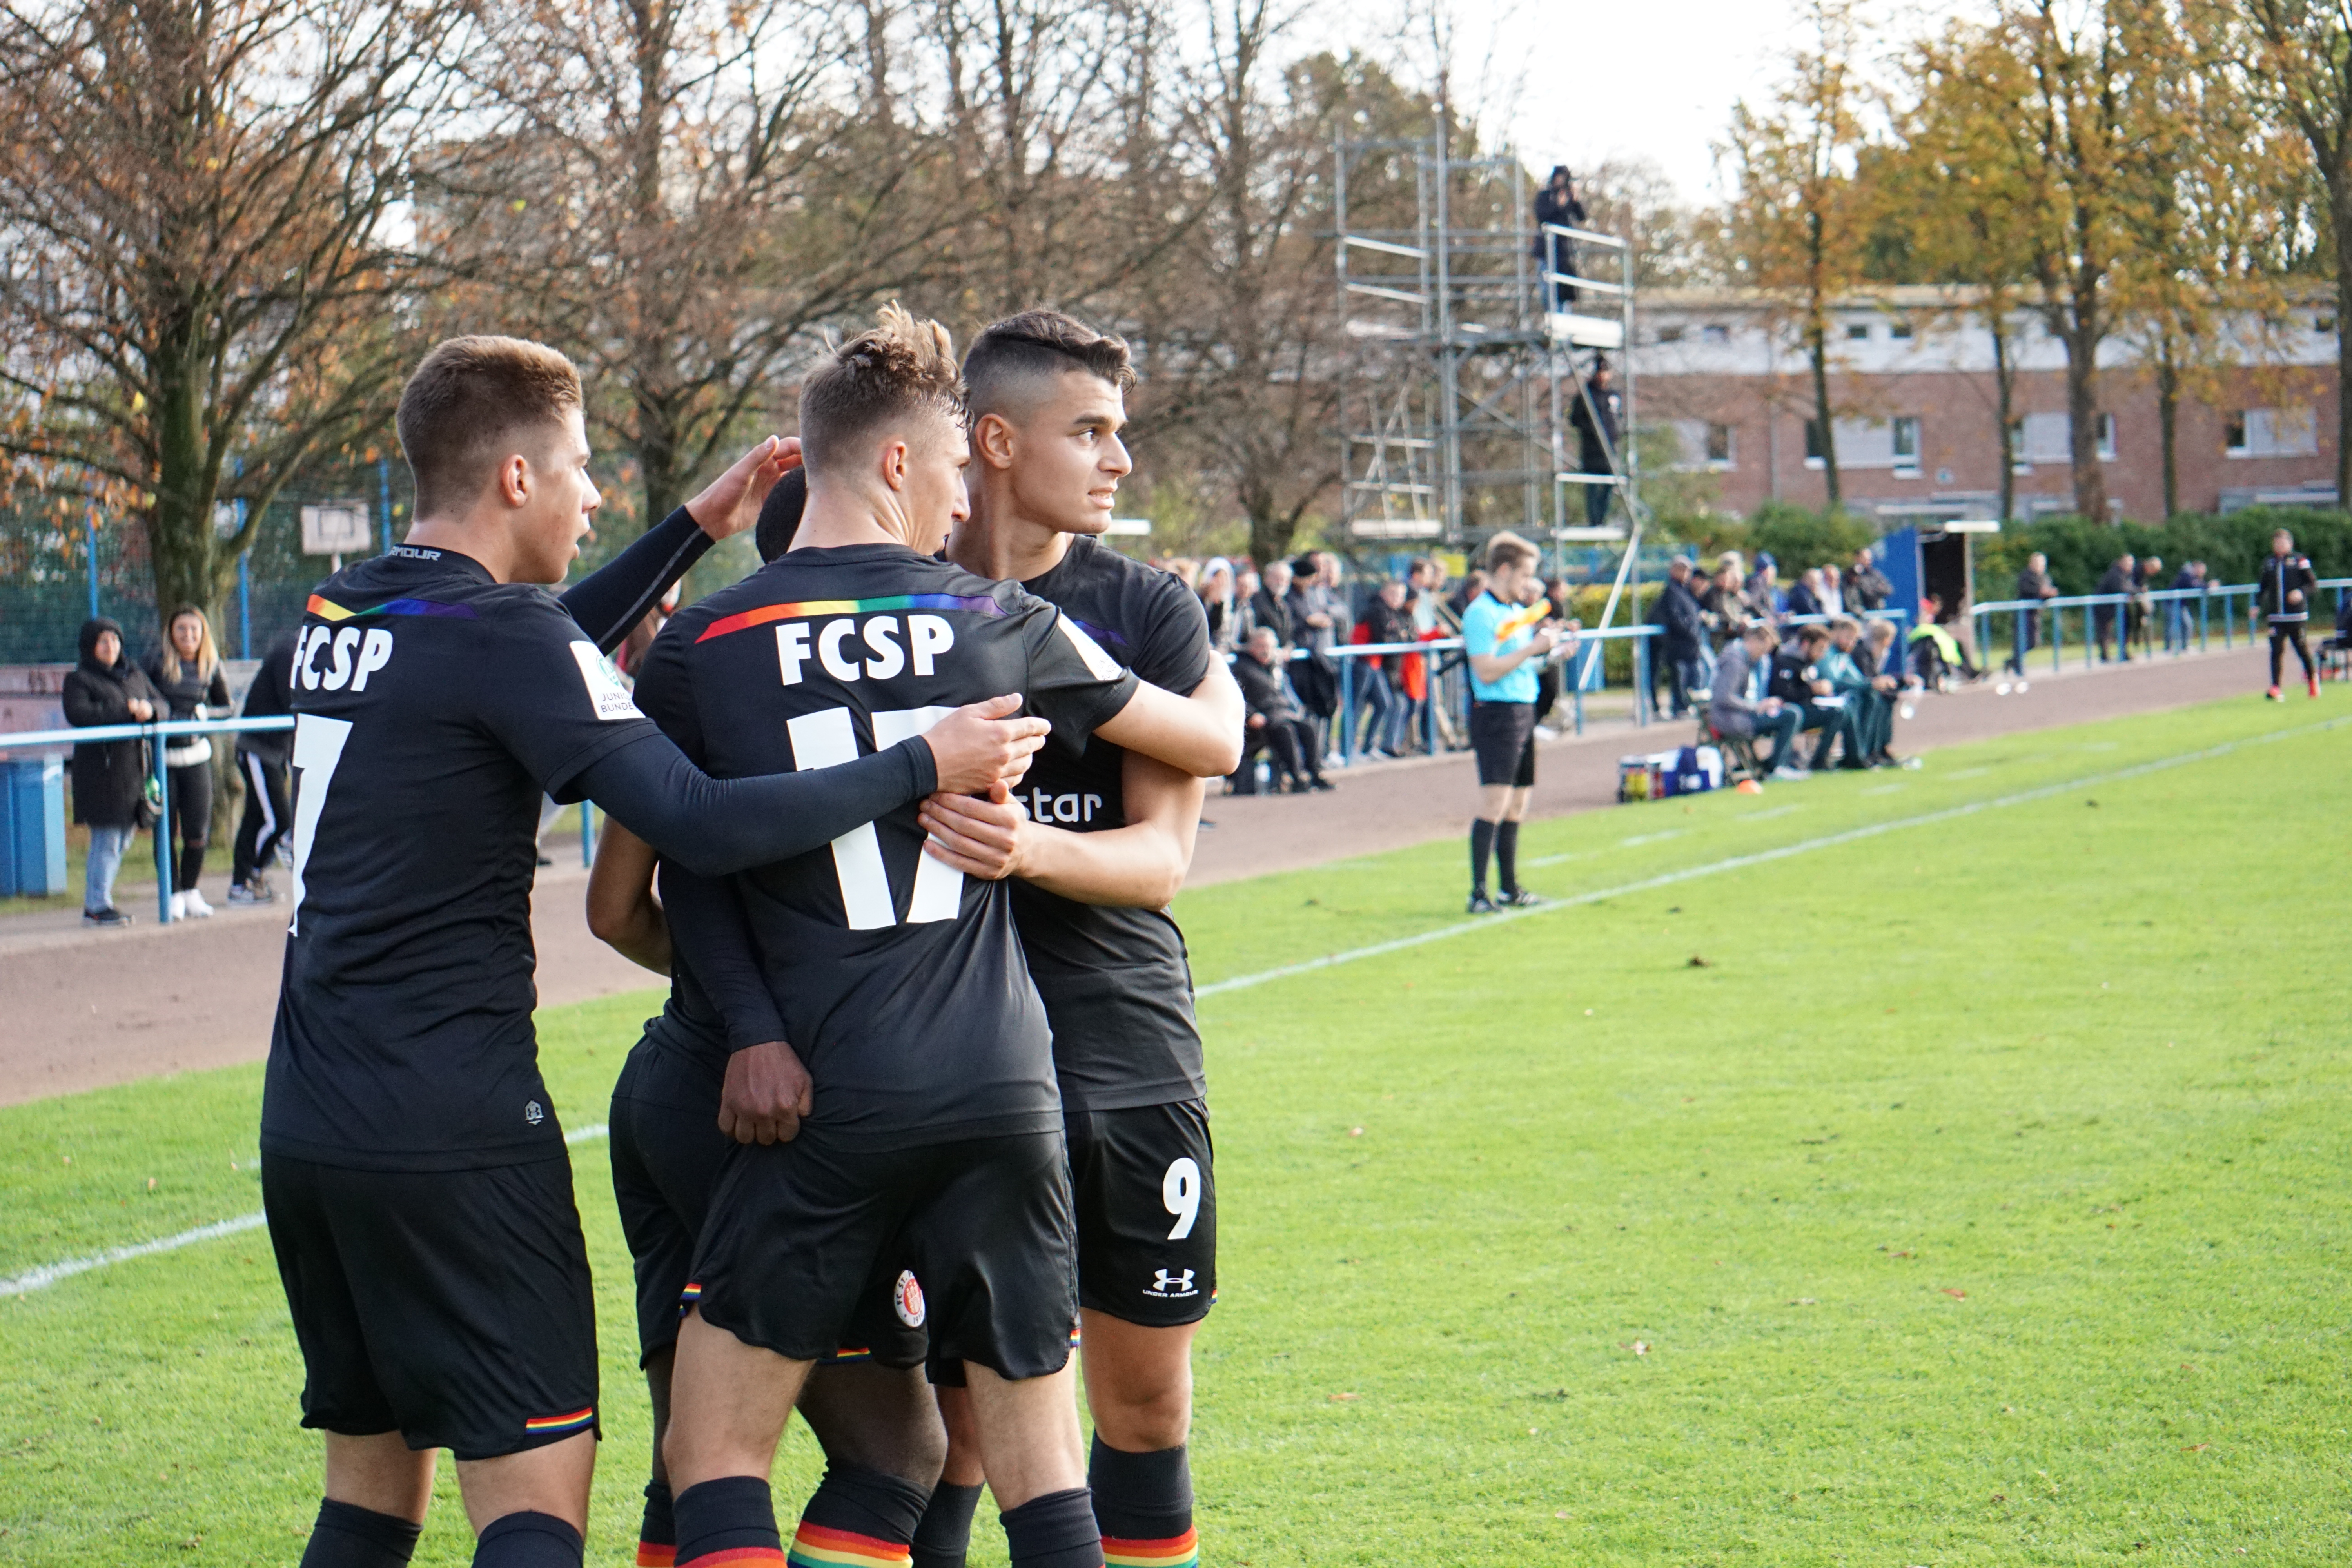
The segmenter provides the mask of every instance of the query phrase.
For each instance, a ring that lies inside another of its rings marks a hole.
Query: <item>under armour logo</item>
[[[1165,1268],[1155,1269],[1154,1281],[1143,1290],[1146,1295],[1163,1298],[1181,1298],[1198,1294],[1193,1284],[1195,1270],[1185,1268],[1172,1272]]]
[[[545,1112],[541,1105],[534,1100],[527,1102],[524,1111],[525,1120],[530,1125],[535,1127],[544,1120]]]

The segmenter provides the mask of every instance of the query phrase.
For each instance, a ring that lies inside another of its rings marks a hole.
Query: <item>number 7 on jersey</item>
[[[875,826],[869,821],[832,840],[831,848],[847,923],[854,930],[881,929],[898,924],[894,900]],[[859,754],[849,709],[836,706],[790,719],[787,726],[797,772],[855,762]],[[907,922],[911,924],[953,920],[960,914],[963,874],[928,855],[920,855]],[[869,718],[877,752],[925,732],[954,710],[934,705],[916,709],[872,712]]]

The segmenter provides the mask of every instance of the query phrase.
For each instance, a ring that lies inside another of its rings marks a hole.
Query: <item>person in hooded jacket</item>
[[[210,917],[214,911],[198,889],[208,844],[214,795],[213,747],[208,735],[171,736],[163,743],[170,784],[169,803],[179,844],[173,862],[173,919]],[[185,721],[227,717],[235,710],[207,616],[194,605],[174,610],[165,626],[165,642],[147,668],[152,682],[167,705],[170,721]],[[160,871],[164,839],[157,843]]]
[[[113,906],[112,890],[124,852],[142,826],[149,770],[147,742],[132,739],[77,744],[70,764],[75,821],[91,830],[85,881],[85,925],[121,928],[131,919]],[[87,727],[150,722],[161,717],[165,704],[142,670],[123,655],[121,626],[111,618],[97,617],[84,622],[78,637],[78,664],[62,683],[62,708],[70,726]]]

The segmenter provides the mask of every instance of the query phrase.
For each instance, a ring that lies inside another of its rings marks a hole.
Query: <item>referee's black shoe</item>
[[[1496,913],[1499,906],[1481,889],[1473,890],[1468,900],[1466,912],[1474,914]]]

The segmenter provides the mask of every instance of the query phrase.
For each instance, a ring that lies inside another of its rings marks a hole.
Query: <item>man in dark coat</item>
[[[1233,777],[1234,794],[1255,794],[1255,761],[1261,750],[1269,752],[1276,773],[1274,788],[1279,794],[1286,777],[1290,792],[1327,791],[1335,787],[1322,777],[1311,727],[1285,679],[1285,660],[1271,628],[1262,625],[1254,631],[1249,643],[1237,658],[1232,669],[1244,697],[1246,715],[1242,762]]]
[[[90,845],[86,870],[84,923],[116,928],[131,923],[130,917],[113,907],[111,894],[123,854],[140,828],[150,768],[147,742],[138,738],[76,745],[71,763],[75,821],[90,827]],[[144,672],[123,653],[121,626],[110,617],[86,620],[78,637],[78,663],[62,683],[62,706],[68,724],[78,727],[152,722],[163,712],[163,700]]]
[[[2038,605],[2060,594],[2048,572],[2046,555],[2039,552],[2031,554],[2017,578],[2015,599]],[[2014,650],[2008,666],[2016,675],[2023,676],[2025,656],[2040,644],[2042,611],[2037,607],[2018,612]]]
[[[2123,662],[2129,662],[2131,658],[2127,637],[2116,635],[2123,623],[2118,613],[2126,607],[2117,602],[2094,605],[2095,635],[2101,662],[2110,661],[2109,638],[2114,637]],[[2136,592],[2135,558],[2126,552],[2117,557],[2095,584],[2094,593],[2100,595],[2128,595]]]
[[[1848,613],[1874,611],[1884,609],[1894,592],[1891,581],[1876,567],[1873,549],[1865,546],[1856,552],[1851,570],[1845,576],[1843,585],[1845,608]]]
[[[1278,647],[1290,647],[1297,641],[1288,594],[1292,584],[1292,568],[1287,562],[1277,559],[1267,563],[1263,570],[1260,588],[1251,597],[1249,605],[1255,626],[1270,628],[1275,632]]]
[[[1580,438],[1580,470],[1587,475],[1613,475],[1617,469],[1612,458],[1618,451],[1622,405],[1622,396],[1613,387],[1613,374],[1606,359],[1598,357],[1571,414],[1570,424]],[[1614,488],[1613,484],[1585,484],[1584,488],[1588,526],[1598,528],[1605,521]]]
[[[1651,623],[1663,628],[1663,635],[1653,642],[1658,655],[1651,668],[1653,703],[1661,664],[1671,679],[1671,716],[1680,720],[1691,711],[1691,690],[1704,684],[1702,652],[1705,632],[1705,611],[1691,587],[1692,569],[1690,561],[1677,556],[1668,565],[1668,578],[1652,609]]]
[[[1555,165],[1545,186],[1538,191],[1533,202],[1535,233],[1531,247],[1540,268],[1549,265],[1562,275],[1576,273],[1576,243],[1563,237],[1546,237],[1544,226],[1582,227],[1588,219],[1585,206],[1575,197],[1570,172],[1566,165]],[[1575,303],[1579,293],[1571,285],[1555,284],[1552,290],[1553,310],[1564,310]]]
[[[288,772],[292,744],[291,731],[239,732],[236,744],[236,760],[246,786],[246,801],[233,851],[232,884],[227,894],[229,903],[247,905],[274,901],[276,896],[265,872],[281,843],[290,845],[291,821]],[[289,714],[295,634],[289,631],[270,645],[245,697],[243,713],[248,719]]]

